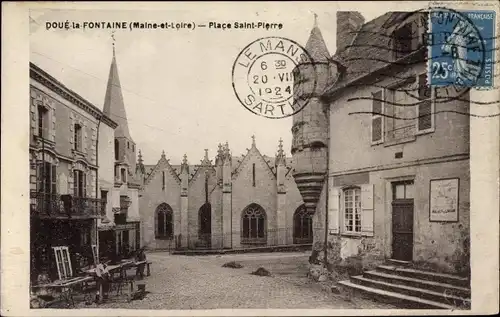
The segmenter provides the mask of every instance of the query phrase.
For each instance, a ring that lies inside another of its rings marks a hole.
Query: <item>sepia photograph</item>
[[[495,2],[405,2],[405,6],[388,1],[386,5],[358,2],[183,3],[100,5],[88,3],[18,3],[25,11],[27,58],[25,69],[29,85],[18,91],[28,94],[16,107],[23,108],[18,132],[2,129],[2,142],[6,133],[22,135],[23,155],[15,159],[27,174],[17,180],[24,185],[22,229],[26,242],[23,278],[27,286],[16,300],[32,314],[109,311],[106,316],[129,310],[182,311],[189,315],[199,311],[270,309],[292,310],[359,310],[369,315],[373,309],[468,314],[474,305],[472,279],[482,260],[470,251],[488,244],[473,234],[471,219],[492,212],[492,232],[498,241],[498,207],[483,209],[473,203],[498,201],[500,103],[498,58],[499,5]],[[473,156],[492,162],[493,174],[474,167]],[[493,180],[480,198],[476,180]],[[498,244],[492,244],[496,264],[492,277],[498,278]],[[2,100],[2,127],[5,123],[4,107],[11,107]],[[8,182],[3,163],[2,186]]]

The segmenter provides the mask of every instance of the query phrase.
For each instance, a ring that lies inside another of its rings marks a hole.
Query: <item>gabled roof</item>
[[[145,186],[149,184],[149,183],[152,179],[157,171],[160,169],[161,165],[163,165],[167,167],[167,169],[176,181],[177,181],[179,185],[181,182],[179,175],[177,173],[167,160],[164,155],[162,155],[157,164],[152,167],[151,166],[153,165],[145,165],[146,169],[148,173],[144,183]]]
[[[248,151],[246,155],[241,159],[240,160],[239,164],[237,164],[232,173],[232,179],[235,179],[243,168],[248,160],[252,157],[255,156],[261,159],[264,163],[269,169],[270,174],[274,177],[276,177],[276,173],[275,172],[271,166],[269,157],[262,155],[256,146],[252,146]]]

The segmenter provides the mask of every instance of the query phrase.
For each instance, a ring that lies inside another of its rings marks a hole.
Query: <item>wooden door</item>
[[[413,237],[414,191],[413,181],[397,182],[393,184],[392,218],[392,255],[393,259],[405,261],[412,261],[413,251]]]
[[[392,227],[393,241],[392,245],[393,253],[393,259],[408,261],[412,261],[413,247],[413,199],[400,199],[392,202]]]

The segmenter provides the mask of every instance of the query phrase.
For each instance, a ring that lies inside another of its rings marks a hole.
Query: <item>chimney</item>
[[[342,53],[346,50],[347,46],[351,45],[357,33],[361,28],[365,21],[364,17],[358,12],[354,11],[337,11],[337,32],[336,47],[337,45],[336,55]]]

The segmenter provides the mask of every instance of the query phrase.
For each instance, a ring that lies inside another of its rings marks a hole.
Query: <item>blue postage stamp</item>
[[[481,10],[459,11],[443,8],[432,8],[430,12],[430,35],[432,40],[428,42],[428,82],[431,86],[440,87],[453,85],[465,87],[484,88],[494,88],[495,43],[496,13],[492,11]]]

